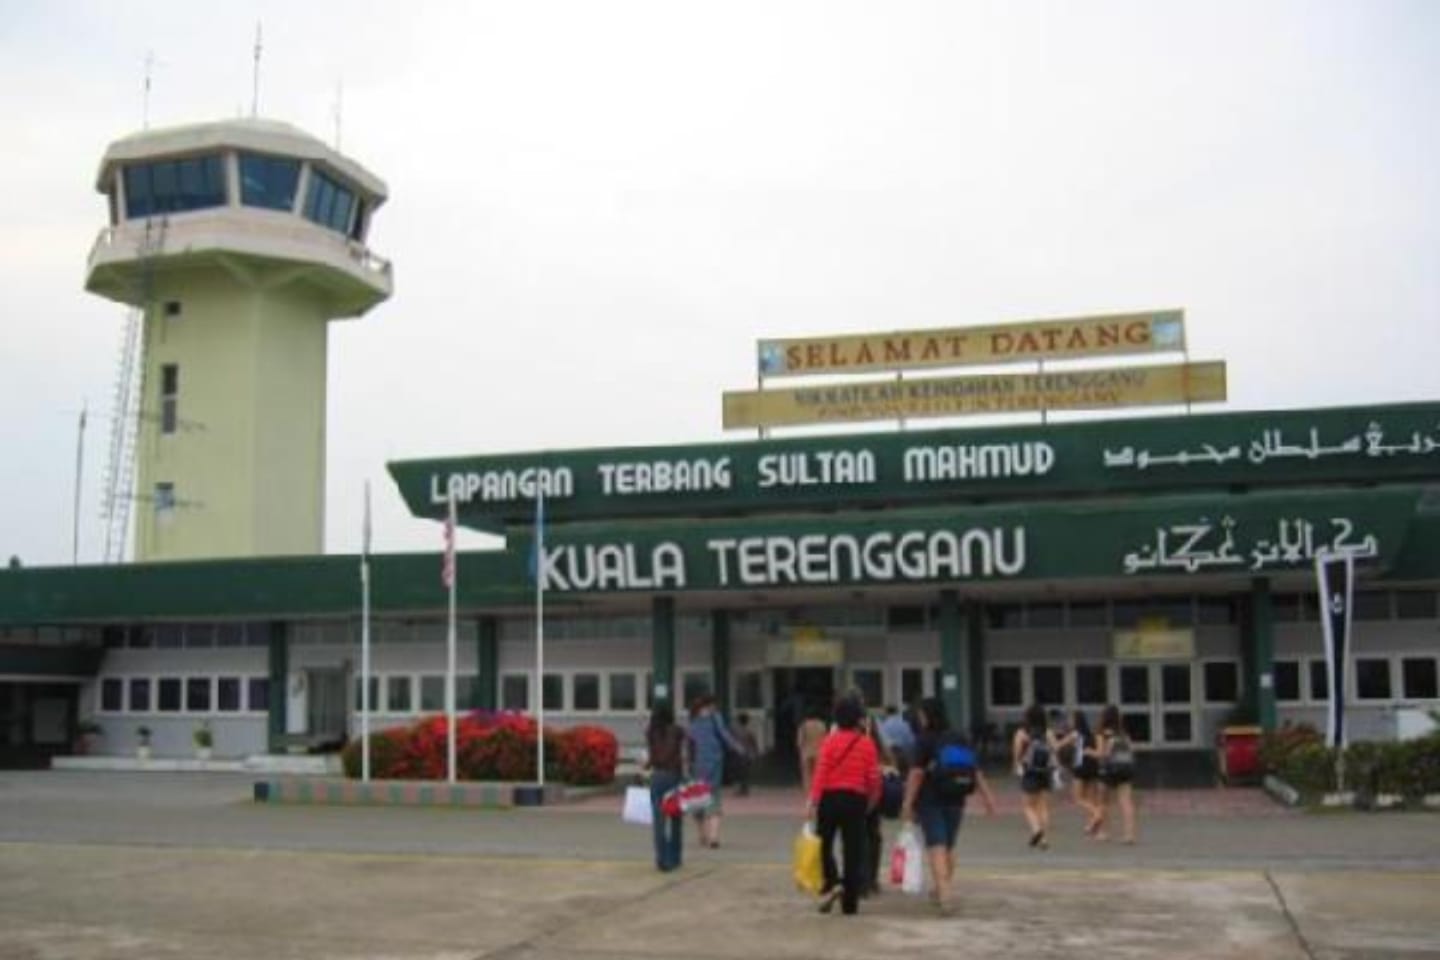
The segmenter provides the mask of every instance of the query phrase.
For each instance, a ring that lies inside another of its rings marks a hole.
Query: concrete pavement
[[[697,960],[912,957],[1106,957],[1440,958],[1440,818],[1433,814],[1240,816],[1150,813],[1137,848],[1096,844],[1080,838],[1078,820],[1061,822],[1050,854],[1029,852],[1016,817],[971,817],[962,834],[956,915],[941,917],[923,900],[888,891],[853,918],[820,915],[789,881],[788,852],[796,823],[782,794],[731,804],[720,851],[687,849],[684,869],[662,876],[650,864],[647,830],[618,823],[618,797],[571,809],[488,811],[273,807],[246,801],[246,778],[190,775],[178,785],[147,775],[0,774],[0,958],[206,958],[257,957],[556,960],[676,957]]]

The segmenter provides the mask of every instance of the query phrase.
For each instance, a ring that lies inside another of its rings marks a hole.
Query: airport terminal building
[[[763,745],[786,747],[799,712],[853,686],[877,707],[938,694],[964,728],[1002,733],[1030,703],[1091,711],[1115,702],[1143,750],[1202,752],[1230,719],[1321,721],[1329,688],[1316,606],[1315,557],[1343,553],[1356,561],[1352,735],[1389,738],[1404,708],[1440,706],[1440,402],[1347,408],[1229,413],[745,440],[689,445],[482,455],[389,464],[396,489],[416,518],[443,520],[453,498],[459,523],[505,536],[505,548],[458,556],[459,703],[466,708],[544,710],[559,723],[603,723],[634,745],[656,696],[685,702],[712,691],[729,713],[747,712]],[[332,320],[360,316],[392,294],[392,267],[365,244],[387,188],[377,176],[301,131],[268,121],[245,119],[144,132],[112,144],[96,178],[111,215],[90,256],[86,288],[132,308],[134,400],[115,417],[135,430],[113,443],[110,502],[113,531],[134,523],[135,562],[0,571],[0,763],[36,763],[73,750],[82,721],[99,723],[98,753],[132,754],[146,730],[156,756],[189,756],[195,729],[208,726],[220,758],[334,743],[359,731],[361,558],[323,554],[326,328]],[[447,605],[436,524],[436,553],[370,557],[374,620],[371,704],[381,726],[444,708]],[[1172,346],[1109,323],[1064,325],[1065,337],[1036,344],[1050,354]],[[784,410],[781,390],[726,403],[726,415],[785,425],[811,400],[848,410],[863,390],[823,388]],[[867,386],[866,391],[925,393],[925,405],[983,404],[1010,387],[993,378]],[[1134,369],[1033,377],[1108,403],[1145,378]],[[884,347],[885,360],[963,360],[964,334]],[[1186,389],[1224,370],[1189,364],[1154,371]],[[536,677],[537,598],[544,597],[545,669]],[[761,346],[761,379],[788,359]],[[1005,329],[991,343],[1020,348],[1025,336]],[[832,357],[823,349],[791,358],[800,364]]]
[[[1399,707],[1440,705],[1440,496],[1440,403],[1302,411],[1226,414],[465,458],[391,464],[398,489],[417,517],[443,518],[453,488],[461,523],[506,533],[505,549],[458,555],[461,705],[530,710],[540,697],[556,722],[602,722],[636,743],[652,698],[714,692],[730,710],[750,713],[764,744],[784,743],[799,705],[854,685],[877,705],[939,694],[969,727],[1005,729],[1030,702],[1093,711],[1118,702],[1139,745],[1159,752],[1208,750],[1219,727],[1241,710],[1263,722],[1322,721],[1327,681],[1315,599],[1314,555],[1324,550],[1353,554],[1360,572],[1355,607],[1352,736],[1389,738]],[[99,751],[130,753],[140,725],[152,729],[156,754],[187,755],[194,726],[211,725],[217,754],[231,757],[342,737],[358,729],[360,557],[310,555],[11,570],[0,575],[9,736],[50,728],[57,749],[78,717],[93,716],[104,730]],[[373,556],[375,710],[382,725],[443,709],[447,596],[437,553]],[[537,689],[534,673],[536,576],[544,590],[546,667]],[[534,500],[545,493],[543,546],[536,561]]]

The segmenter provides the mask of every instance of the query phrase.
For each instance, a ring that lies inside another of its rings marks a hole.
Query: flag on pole
[[[1343,747],[1347,742],[1345,726],[1345,696],[1352,628],[1352,607],[1355,573],[1354,554],[1321,553],[1315,560],[1319,599],[1328,675],[1327,744],[1332,747]]]
[[[442,566],[442,584],[448,589],[454,585],[455,571],[455,544],[456,504],[453,492],[448,497],[448,508],[444,528],[444,556]]]

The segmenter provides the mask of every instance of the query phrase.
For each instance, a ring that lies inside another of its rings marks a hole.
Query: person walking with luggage
[[[696,813],[700,842],[703,847],[718,848],[722,809],[721,793],[726,749],[740,753],[744,748],[730,732],[715,707],[714,697],[704,694],[695,700],[691,709],[688,739],[693,780],[706,783],[712,793],[710,805]]]
[[[1098,770],[1101,787],[1101,799],[1099,812],[1093,832],[1098,839],[1108,839],[1105,829],[1112,801],[1119,805],[1122,825],[1122,843],[1133,844],[1136,838],[1136,818],[1133,791],[1135,760],[1133,745],[1124,727],[1118,707],[1112,704],[1105,707],[1101,716],[1097,745]]]
[[[835,728],[822,742],[809,795],[806,815],[816,817],[821,844],[824,881],[818,906],[822,913],[830,913],[837,899],[841,900],[842,912],[848,916],[857,912],[859,896],[866,883],[867,854],[866,815],[880,800],[880,777],[879,758],[872,739],[863,727],[864,709],[856,699],[846,697],[836,704],[834,715]],[[843,845],[843,872],[835,867],[834,844],[838,832]]]
[[[958,732],[951,730],[943,703],[939,698],[926,698],[916,710],[915,716],[919,729],[913,749],[913,761],[906,779],[906,790],[900,816],[902,823],[916,822],[921,830],[934,884],[931,899],[942,913],[951,913],[950,898],[954,867],[954,849],[968,796],[978,791],[988,816],[995,813],[993,794],[970,745]]]
[[[680,785],[683,775],[685,733],[675,722],[674,712],[668,700],[660,700],[655,703],[646,732],[647,766],[651,774],[650,787],[654,847],[657,867],[662,873],[678,869],[681,864],[683,843],[683,816],[668,817],[661,810],[664,795]]]
[[[1030,831],[1029,847],[1047,850],[1050,825],[1049,793],[1052,787],[1053,768],[1056,749],[1054,738],[1047,726],[1045,710],[1035,703],[1025,711],[1023,727],[1016,731],[1012,744],[1012,760],[1022,794],[1022,811]]]

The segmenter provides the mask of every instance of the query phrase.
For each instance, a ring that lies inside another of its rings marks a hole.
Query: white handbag
[[[653,821],[653,811],[650,790],[647,786],[632,785],[626,789],[622,813],[622,822],[643,825],[651,825]]]

